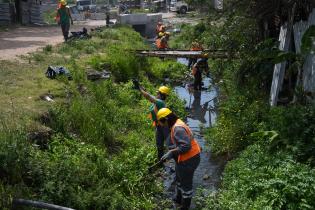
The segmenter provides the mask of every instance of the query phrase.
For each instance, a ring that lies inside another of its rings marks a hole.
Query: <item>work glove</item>
[[[140,90],[140,85],[138,80],[134,79],[132,81],[134,86],[133,87],[134,89],[139,90]]]
[[[167,153],[162,156],[161,161],[164,161],[162,162],[169,160],[173,157],[173,153],[170,149]]]

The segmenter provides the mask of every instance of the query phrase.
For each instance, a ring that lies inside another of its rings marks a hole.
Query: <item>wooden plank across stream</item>
[[[136,50],[137,55],[142,56],[155,57],[159,57],[188,58],[204,58],[219,59],[236,58],[235,54],[230,54],[229,52],[225,51],[218,50],[216,51],[206,51],[208,50],[202,51],[201,51],[181,50]]]

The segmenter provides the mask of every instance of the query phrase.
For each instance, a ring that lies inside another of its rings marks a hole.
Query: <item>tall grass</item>
[[[30,87],[28,91],[36,92],[50,84],[53,95],[58,88],[63,91],[57,95],[64,98],[53,105],[45,106],[49,110],[48,119],[45,124],[53,129],[55,134],[48,142],[47,147],[41,148],[27,138],[27,133],[22,126],[0,127],[0,198],[0,209],[9,209],[13,197],[39,200],[79,209],[154,209],[158,208],[154,199],[154,195],[163,189],[155,178],[147,173],[147,167],[156,161],[154,131],[147,116],[149,102],[142,98],[137,91],[132,88],[131,78],[138,77],[148,91],[154,92],[163,79],[157,78],[164,74],[158,71],[165,71],[162,67],[154,70],[157,80],[152,84],[146,77],[147,73],[157,62],[141,59],[135,56],[133,50],[145,47],[140,36],[127,27],[119,27],[112,29],[107,29],[95,34],[91,40],[79,40],[60,45],[51,49],[36,53],[31,58],[32,65],[28,66],[41,81]],[[63,65],[70,70],[74,79],[70,81],[62,79],[55,81],[49,81],[43,78],[47,65]],[[87,80],[85,69],[91,67],[97,70],[103,70],[104,66],[109,66],[113,76],[111,80],[94,83]],[[169,106],[182,116],[184,112],[183,104],[173,93],[168,101]],[[79,92],[78,86],[86,87],[86,92]],[[16,118],[16,125],[23,123]],[[28,82],[24,77],[23,84]]]

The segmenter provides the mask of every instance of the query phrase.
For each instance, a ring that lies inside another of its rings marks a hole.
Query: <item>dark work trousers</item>
[[[191,68],[197,61],[197,59],[195,58],[189,58],[188,67],[188,69],[192,69]]]
[[[65,42],[66,41],[68,40],[69,31],[70,27],[70,23],[63,24],[62,22],[61,27]]]
[[[197,90],[201,90],[202,88],[202,73],[200,69],[199,67],[195,75],[194,76],[194,89]]]
[[[175,166],[176,174],[176,181],[175,196],[174,201],[180,204],[181,204],[181,210],[188,210],[190,206],[192,197],[193,195],[193,179],[194,173],[200,162],[200,154],[199,154],[185,161],[178,163],[176,162]]]
[[[168,127],[164,126],[157,125],[156,128],[156,142],[158,157],[158,159],[159,161],[164,154],[164,144],[169,136],[169,134],[170,132]]]

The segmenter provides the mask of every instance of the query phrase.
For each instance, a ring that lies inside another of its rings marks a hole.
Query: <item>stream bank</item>
[[[174,89],[179,98],[185,101],[185,105],[186,109],[189,113],[185,120],[185,121],[194,133],[194,137],[202,148],[200,163],[194,174],[193,187],[195,193],[200,190],[202,191],[202,195],[207,195],[216,192],[220,185],[222,172],[227,161],[224,156],[214,157],[211,153],[211,149],[204,138],[203,133],[204,128],[212,127],[215,124],[217,115],[216,111],[218,92],[217,88],[212,83],[211,78],[203,78],[203,91],[195,91],[192,86],[192,85],[186,82],[183,85],[174,87]],[[164,176],[163,175],[164,181],[165,196],[171,199],[174,192],[175,184],[174,162],[170,162],[166,164]],[[184,59],[179,59],[179,63],[188,64]],[[193,202],[191,208],[193,209],[197,208],[193,198]]]

